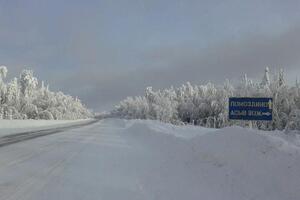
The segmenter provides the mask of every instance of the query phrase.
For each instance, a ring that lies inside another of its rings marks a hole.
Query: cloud
[[[156,50],[152,55],[152,58],[157,60],[156,63],[167,63],[168,66],[158,73],[156,74],[163,79],[169,77],[172,82],[176,80],[181,82],[189,80],[198,82],[212,80],[212,81],[221,82],[226,78],[233,78],[242,74],[240,73],[247,73],[254,76],[262,72],[264,67],[269,66],[275,68],[284,68],[287,70],[295,69],[300,63],[299,50],[300,52],[300,39],[299,41],[300,28],[293,28],[286,32],[275,36],[268,36],[260,35],[249,37],[242,40],[234,41],[231,40],[205,49],[197,49],[193,46],[181,47],[173,49],[164,48]],[[177,77],[174,79],[171,77]]]
[[[265,67],[269,66],[277,69],[283,67],[287,72],[295,70],[300,63],[300,58],[298,54],[300,51],[300,40],[298,39],[300,32],[300,28],[293,28],[281,34],[274,36],[257,35],[236,41],[227,41],[211,47],[203,49],[198,49],[192,45],[173,47],[162,47],[149,52],[143,56],[145,64],[150,67],[143,67],[135,70],[121,71],[117,71],[113,70],[106,72],[101,68],[96,67],[91,70],[80,70],[68,79],[64,80],[64,85],[67,90],[80,96],[93,107],[100,109],[111,108],[115,103],[129,95],[142,95],[145,87],[151,85],[156,88],[167,87],[174,85],[179,85],[187,81],[194,83],[202,83],[210,81],[221,83],[227,78],[232,79],[238,78],[244,73],[248,73],[251,77],[256,77],[263,73]]]

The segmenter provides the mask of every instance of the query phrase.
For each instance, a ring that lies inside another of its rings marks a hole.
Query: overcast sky
[[[290,83],[294,82],[296,77],[300,78],[300,0],[253,0],[249,1],[233,0],[127,0],[0,0],[0,64],[8,66],[10,77],[17,76],[25,66],[34,70],[37,77],[47,81],[53,90],[61,90],[65,93],[80,97],[86,105],[96,111],[109,110],[117,102],[129,95],[142,95],[145,87],[151,85],[158,88],[180,85],[187,81],[197,84],[209,81],[221,83],[227,78],[232,79],[238,79],[243,73],[247,73],[250,77],[259,77],[267,65],[272,69],[285,68],[287,78]]]

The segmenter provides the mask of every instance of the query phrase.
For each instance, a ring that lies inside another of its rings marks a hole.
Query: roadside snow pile
[[[119,120],[121,121],[125,121],[126,123],[126,128],[141,126],[141,129],[144,129],[146,126],[146,129],[150,129],[152,131],[167,134],[185,139],[191,139],[191,138],[205,134],[216,131],[218,129],[211,128],[199,127],[191,125],[178,126],[169,123],[165,123],[153,120]],[[135,132],[137,131],[132,131]]]
[[[299,135],[286,135],[281,132],[268,132],[253,130],[237,127],[230,127],[218,130],[211,130],[199,127],[184,126],[180,127],[153,121],[134,120],[129,122],[131,126],[125,127],[125,132],[133,139],[138,141],[147,149],[156,149],[151,154],[151,161],[156,163],[151,172],[144,172],[149,173],[143,184],[145,188],[152,187],[151,191],[147,191],[152,194],[159,194],[159,199],[212,199],[235,200],[258,199],[265,200],[300,199],[300,175],[299,171],[300,163],[300,154]]]
[[[0,120],[0,137],[3,136],[11,134],[20,133],[24,132],[31,131],[46,129],[62,127],[67,126],[84,123],[89,121],[92,119],[86,119],[82,120]]]

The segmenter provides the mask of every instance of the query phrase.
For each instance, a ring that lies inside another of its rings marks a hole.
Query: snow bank
[[[218,130],[187,126],[180,127],[153,121],[134,120],[130,121],[125,121],[128,126],[118,127],[123,129],[126,135],[142,144],[143,148],[156,150],[150,154],[152,158],[148,165],[152,168],[151,172],[146,172],[146,177],[141,184],[151,194],[159,195],[159,199],[218,199],[227,200],[260,199],[265,200],[300,199],[300,175],[299,171],[300,163],[300,156],[299,137],[295,136],[288,136],[281,132],[266,132],[236,127],[231,127]],[[116,124],[121,124],[121,121],[117,121]],[[114,123],[110,120],[110,124]]]
[[[54,128],[72,125],[80,123],[82,123],[90,121],[92,119],[86,119],[82,120],[0,120],[0,137],[6,135],[18,133],[23,132],[38,130],[45,129]]]
[[[140,119],[134,120],[128,120],[114,119],[114,122],[109,122],[115,124],[117,120],[118,125],[119,124],[123,122],[122,121],[126,123],[125,128],[129,128],[133,126],[136,128],[139,126],[143,129],[147,128],[155,132],[158,132],[163,134],[167,134],[184,139],[190,139],[194,137],[212,132],[217,130],[217,129],[201,127],[199,126],[187,125],[179,126],[168,123],[164,123],[159,121],[153,120],[138,120]]]

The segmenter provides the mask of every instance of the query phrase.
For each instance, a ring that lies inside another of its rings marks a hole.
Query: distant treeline
[[[33,71],[29,70],[23,70],[21,73],[19,78],[15,78],[7,83],[3,81],[6,76],[8,71],[6,66],[0,66],[0,119],[30,119],[63,120],[84,119],[92,116],[91,112],[81,103],[79,99],[66,95],[61,92],[52,92],[49,90],[49,86],[44,87],[44,82],[39,82],[37,78],[33,76]]]
[[[155,91],[150,87],[147,88],[144,96],[129,97],[119,103],[111,114],[128,119],[150,119],[177,124],[192,124],[201,126],[219,128],[233,125],[250,126],[249,122],[232,121],[228,120],[228,98],[233,96],[240,97],[273,97],[273,122],[263,122],[259,121],[250,123],[252,127],[264,130],[273,130],[277,129],[282,130],[300,130],[300,86],[298,82],[292,86],[287,85],[284,76],[283,69],[271,76],[267,67],[260,82],[254,82],[245,75],[237,86],[233,86],[228,79],[223,85],[215,85],[211,83],[204,85],[191,85],[189,82],[177,88],[171,87],[171,88]]]

